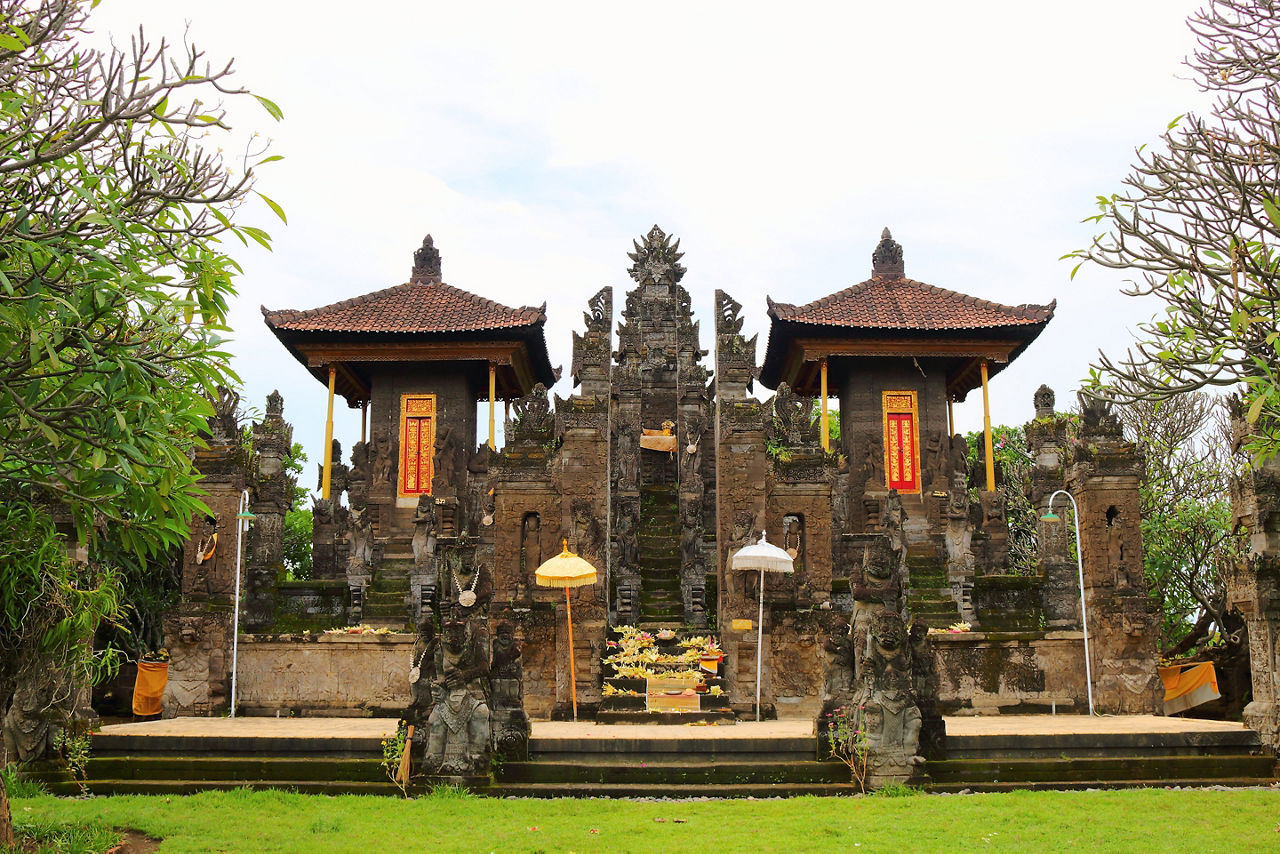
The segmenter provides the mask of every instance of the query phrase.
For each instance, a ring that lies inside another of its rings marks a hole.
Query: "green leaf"
[[[281,155],[271,155],[266,157],[259,161],[256,165],[261,165],[267,163],[283,160],[285,158]]]
[[[1256,422],[1261,412],[1266,400],[1266,396],[1259,394],[1251,404],[1247,412],[1246,416],[1248,423],[1253,424]]]
[[[1261,200],[1265,212],[1272,225],[1280,230],[1280,206],[1277,205],[1275,200],[1264,197]]]
[[[1167,124],[1167,130],[1171,130],[1179,124],[1186,114],[1185,113],[1177,116]]]
[[[21,40],[13,36],[9,35],[0,34],[0,47],[6,50],[21,51],[26,47]]]
[[[288,222],[286,214],[279,204],[260,192],[255,191],[260,198],[268,205],[285,224]]]
[[[273,118],[279,121],[283,119],[283,113],[279,106],[269,99],[263,96],[257,95],[254,96]]]

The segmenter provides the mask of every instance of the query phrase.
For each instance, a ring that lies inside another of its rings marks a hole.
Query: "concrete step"
[[[194,794],[203,791],[247,788],[256,790],[277,789],[309,794],[340,795],[348,794],[365,795],[400,795],[399,789],[384,776],[385,782],[272,780],[180,780],[96,779],[88,780],[87,787],[91,794],[104,796],[133,794],[154,795]],[[61,783],[49,788],[51,795],[79,795],[81,790],[77,783]]]
[[[1121,789],[1160,788],[1254,787],[1269,784],[1256,778],[1231,778],[1175,779],[1162,778],[1145,780],[1141,779],[1100,781],[1003,782],[973,783],[940,783],[926,782],[923,787],[928,793],[957,793],[961,792],[988,793],[1010,792],[1023,790],[1028,791],[1110,790]]]
[[[1257,754],[1261,752],[1261,740],[1255,731],[1242,728],[1232,730],[1185,732],[1067,733],[1038,735],[1016,734],[947,735],[947,754],[949,760],[974,759],[998,760],[1006,759],[1061,758],[1104,758],[1160,756]]]

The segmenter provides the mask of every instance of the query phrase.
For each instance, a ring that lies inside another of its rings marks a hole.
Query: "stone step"
[[[384,776],[385,782],[337,781],[267,780],[191,780],[92,779],[87,782],[87,789],[91,794],[100,796],[137,794],[142,795],[189,795],[204,791],[226,791],[244,788],[258,790],[273,789],[310,794],[335,795],[369,795],[400,796],[400,790]],[[61,783],[47,787],[53,795],[77,796],[82,793],[77,783]]]
[[[935,794],[954,793],[994,793],[1020,791],[1056,791],[1167,788],[1173,787],[1192,788],[1227,787],[1234,788],[1255,787],[1269,785],[1268,781],[1257,778],[1245,778],[1161,779],[1145,779],[1034,782],[940,783],[926,782],[923,787],[926,792]]]
[[[746,784],[616,784],[591,783],[498,783],[485,793],[497,797],[578,798],[600,797],[605,798],[761,798],[850,795],[860,793],[860,789],[852,783],[768,783]]]
[[[986,759],[990,760],[1020,758],[1099,758],[1206,755],[1258,754],[1262,749],[1258,732],[1241,727],[1237,729],[1189,732],[1070,733],[1036,735],[1016,734],[949,735],[947,739],[948,759]]]
[[[90,758],[86,769],[90,779],[141,780],[181,780],[204,779],[212,780],[333,781],[386,782],[385,772],[379,760],[373,757],[345,758],[321,757],[175,756],[126,755]]]
[[[1274,776],[1276,761],[1272,756],[1228,755],[1136,756],[1114,758],[1090,757],[991,759],[953,759],[930,761],[927,766],[929,778],[935,783],[1030,783],[1144,780],[1159,779],[1169,780],[1227,778],[1252,778],[1269,782]]]
[[[610,764],[583,764],[576,762],[505,762],[497,776],[498,783],[589,783],[612,784],[744,784],[848,782],[850,773],[846,765],[836,762],[801,761],[793,762],[724,761],[719,759],[708,761],[706,757],[689,757],[682,761],[651,762],[648,756],[637,759],[621,756]]]

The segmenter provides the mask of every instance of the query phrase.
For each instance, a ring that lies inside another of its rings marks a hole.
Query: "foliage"
[[[81,682],[93,663],[90,640],[99,621],[118,612],[122,572],[108,561],[124,552],[143,562],[184,542],[192,515],[204,511],[191,456],[217,386],[233,379],[222,344],[235,264],[220,241],[228,235],[270,246],[265,231],[230,221],[253,190],[252,150],[239,168],[225,161],[208,140],[228,129],[219,99],[250,94],[230,85],[231,66],[213,67],[195,46],[149,42],[140,29],[125,49],[88,47],[90,3],[83,0],[0,0],[0,509],[0,707],[7,708],[21,679]],[[79,542],[91,547],[89,564],[69,564],[51,520],[65,517]],[[277,106],[258,99],[278,119]]]
[[[1109,387],[1121,401],[1166,400],[1178,394],[1207,387],[1243,384],[1249,422],[1256,426],[1248,448],[1261,458],[1280,451],[1280,255],[1274,251],[1280,236],[1280,15],[1272,0],[1211,0],[1187,21],[1198,43],[1186,64],[1201,91],[1213,97],[1207,116],[1189,113],[1171,122],[1155,148],[1140,148],[1122,192],[1098,198],[1099,213],[1089,219],[1107,228],[1088,247],[1065,256],[1133,274],[1123,292],[1138,297],[1153,296],[1164,304],[1163,312],[1139,327],[1139,342],[1122,356],[1101,355],[1092,375],[1093,383]]]
[[[869,752],[867,742],[867,735],[864,725],[865,715],[863,706],[846,705],[837,708],[826,715],[825,733],[830,754],[848,766],[850,770],[852,781],[857,785],[860,792],[866,793],[866,781]]]
[[[54,745],[63,763],[80,786],[82,793],[87,793],[87,770],[90,751],[90,738],[88,733],[72,727],[64,727],[55,736]]]
[[[1228,612],[1226,580],[1228,570],[1246,549],[1242,533],[1235,531],[1228,485],[1237,461],[1232,459],[1225,401],[1202,392],[1192,392],[1162,401],[1140,400],[1117,410],[1129,437],[1139,445],[1146,463],[1146,475],[1141,488],[1144,571],[1151,595],[1159,603],[1162,614],[1161,650],[1166,655],[1177,655],[1216,635],[1239,639],[1240,617]]]
[[[27,850],[23,845],[31,845],[30,850],[63,854],[98,854],[116,849],[121,838],[120,832],[98,822],[81,825],[66,825],[45,820],[30,820],[20,817],[15,822],[14,828],[19,844],[18,851]]]
[[[313,533],[313,520],[312,511],[307,502],[309,491],[304,487],[295,484],[291,507],[285,514],[283,538],[283,561],[290,578],[296,580],[308,580],[312,579],[313,559],[312,547]],[[301,474],[308,459],[300,443],[294,442],[282,462],[287,473],[297,479]]]
[[[392,737],[381,740],[382,754],[382,765],[389,779],[400,789],[402,796],[408,797],[407,789],[409,781],[408,776],[401,777],[400,770],[406,749],[407,733],[407,723],[402,719],[398,724],[396,733]]]
[[[997,474],[997,491],[1004,499],[1009,529],[1008,540],[1009,549],[1008,570],[1011,575],[1035,575],[1039,570],[1038,517],[1026,494],[1034,461],[1029,452],[1024,428],[1015,426],[997,425],[992,427],[993,452]],[[984,432],[978,431],[967,434],[968,465],[971,476],[970,483],[978,483],[985,487],[984,461]]]
[[[307,795],[278,791],[207,792],[190,796],[125,796],[85,799],[43,797],[18,802],[14,813],[27,823],[88,824],[135,828],[163,841],[165,851],[346,852],[403,851],[409,838],[415,847],[434,852],[519,851],[901,851],[954,853],[958,850],[1059,852],[1076,851],[1263,851],[1275,848],[1275,791],[1149,788],[1117,791],[1032,792],[901,798],[824,798],[675,800],[476,798],[413,799]],[[1201,816],[1169,833],[1170,815]]]
[[[44,785],[40,780],[26,779],[20,775],[21,767],[18,763],[13,763],[6,766],[0,767],[0,779],[3,783],[4,788],[10,798],[27,798],[36,797],[48,793]]]
[[[831,407],[828,401],[828,428],[829,448],[836,449],[840,448],[841,432],[840,412],[838,408]],[[821,418],[821,409],[822,401],[820,397],[813,400],[812,418],[816,421]]]
[[[201,100],[245,93],[228,85],[231,65],[215,70],[195,47],[151,43],[139,32],[127,51],[86,48],[88,6],[77,0],[5,1],[0,13],[11,35],[0,48],[0,379],[0,487],[29,489],[67,505],[81,535],[91,539],[97,517],[114,522],[113,537],[140,557],[181,542],[193,513],[200,509],[190,455],[194,437],[212,410],[206,399],[232,376],[221,344],[235,263],[222,249],[219,238],[228,234],[270,244],[262,230],[230,223],[236,207],[251,193],[253,170],[232,168],[202,140],[225,127],[221,108]]]

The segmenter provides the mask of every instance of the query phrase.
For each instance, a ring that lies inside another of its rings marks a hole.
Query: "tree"
[[[1147,469],[1141,492],[1145,575],[1152,596],[1159,602],[1163,615],[1160,645],[1163,655],[1174,658],[1217,637],[1233,648],[1243,646],[1243,619],[1228,610],[1226,580],[1229,567],[1239,558],[1245,545],[1235,528],[1228,486],[1236,462],[1230,454],[1230,433],[1225,400],[1199,391],[1159,401],[1140,400],[1117,410],[1126,431],[1142,450]]]
[[[191,455],[217,385],[234,381],[222,340],[236,262],[223,250],[227,235],[270,247],[267,233],[231,220],[253,191],[255,165],[272,160],[252,142],[240,163],[227,162],[210,143],[227,130],[223,99],[251,94],[231,85],[232,65],[212,66],[195,46],[149,42],[140,29],[127,49],[95,49],[84,45],[90,4],[82,0],[0,0],[0,506],[16,520],[0,527],[5,547],[46,541],[54,519],[64,517],[78,541],[89,546],[90,561],[65,566],[9,548],[0,582],[0,601],[6,610],[0,630],[0,704],[8,710],[26,653],[47,655],[54,640],[73,637],[65,652],[86,661],[92,652],[85,629],[117,611],[116,583],[105,541],[144,560],[184,541],[193,514],[203,511]],[[64,602],[78,602],[71,631]],[[268,100],[257,98],[276,119],[281,111]],[[83,602],[78,594],[92,591],[102,595]],[[16,624],[9,608],[25,609]],[[261,198],[284,219],[278,205]]]
[[[1273,425],[1280,423],[1280,172],[1280,11],[1275,0],[1209,0],[1208,6],[1188,19],[1198,45],[1186,63],[1201,90],[1213,98],[1207,115],[1189,113],[1171,122],[1157,147],[1140,149],[1122,192],[1098,198],[1100,212],[1090,219],[1107,227],[1088,248],[1063,256],[1134,274],[1123,292],[1133,296],[1154,296],[1164,303],[1163,313],[1138,327],[1138,342],[1122,356],[1100,355],[1092,376],[1095,385],[1108,387],[1119,401],[1164,400],[1207,387],[1243,384],[1248,420],[1255,428],[1248,450],[1265,459],[1280,450],[1280,434]]]

